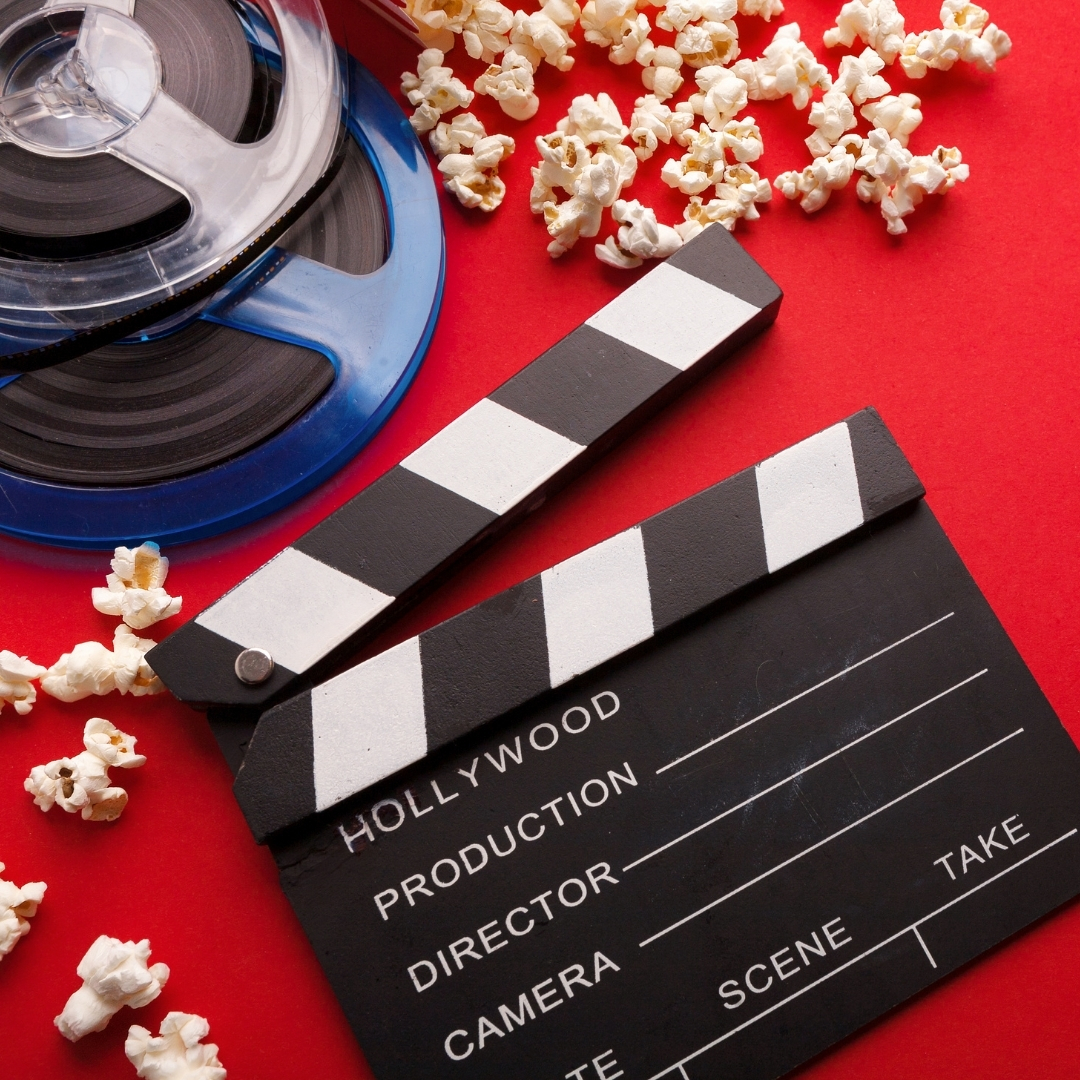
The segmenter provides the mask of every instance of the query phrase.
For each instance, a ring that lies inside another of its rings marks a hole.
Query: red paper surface
[[[894,90],[920,93],[927,119],[911,140],[916,153],[958,143],[973,171],[970,182],[918,209],[904,239],[889,238],[876,208],[859,205],[851,186],[814,217],[779,199],[737,236],[787,293],[777,324],[388,632],[378,646],[390,645],[871,403],[879,409],[927,487],[928,500],[1073,737],[1080,736],[1077,406],[1078,143],[1073,134],[1080,73],[1073,50],[1080,24],[1077,8],[996,0],[990,14],[1013,36],[1015,52],[989,77],[962,65],[910,85],[897,66],[886,71]],[[112,1080],[134,1074],[121,1049],[129,1023],[155,1027],[172,1008],[206,1015],[230,1077],[282,1080],[310,1077],[361,1080],[371,1075],[277,882],[270,854],[254,845],[230,792],[230,778],[203,717],[170,699],[113,697],[66,705],[45,698],[26,719],[6,708],[0,718],[0,858],[15,881],[46,880],[49,889],[29,936],[0,965],[0,1076]],[[588,241],[556,263],[544,253],[546,234],[526,206],[534,137],[551,130],[575,93],[609,91],[627,117],[640,87],[637,67],[615,68],[595,47],[578,45],[573,72],[540,71],[541,113],[526,125],[503,119],[491,99],[478,99],[474,112],[518,139],[518,153],[503,169],[510,193],[501,211],[487,217],[444,200],[448,266],[443,311],[427,361],[399,410],[360,458],[300,506],[242,532],[168,552],[174,563],[169,584],[190,617],[600,307],[635,277],[597,264]],[[1073,905],[817,1061],[803,1073],[817,1080],[1050,1079],[1080,1076],[1075,1004],[1080,998],[1080,908]],[[47,665],[81,639],[110,640],[115,621],[92,610],[88,590],[105,581],[107,555],[63,552],[0,539],[0,645]],[[106,826],[35,807],[21,783],[33,765],[79,751],[84,720],[100,713],[137,736],[149,763],[121,777],[132,798],[120,822]],[[51,1024],[77,983],[74,966],[100,933],[150,941],[173,975],[160,999],[73,1046]],[[398,72],[414,66],[415,49],[375,19],[337,0],[335,33],[395,91]],[[786,102],[751,104],[765,135],[767,176],[807,163],[804,119]],[[790,0],[788,15],[834,72],[841,53],[819,44],[841,0]],[[631,193],[675,222],[684,200],[658,182],[661,155],[644,165]],[[758,55],[775,28],[742,18],[744,55]],[[903,3],[909,30],[937,25],[935,3]],[[481,65],[461,62],[470,83]]]

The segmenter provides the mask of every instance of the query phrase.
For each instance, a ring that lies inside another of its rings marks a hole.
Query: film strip
[[[783,568],[925,492],[876,412],[869,408],[429,630],[270,710],[260,719],[235,785],[235,793],[257,840],[329,808],[499,716],[650,639],[655,634],[741,588]]]

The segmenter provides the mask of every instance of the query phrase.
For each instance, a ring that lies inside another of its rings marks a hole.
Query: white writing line
[[[657,775],[683,762],[744,729],[795,702],[912,639],[952,617],[956,613],[949,613],[844,669],[730,730],[656,770]]]
[[[918,928],[917,924],[912,927],[913,932],[929,962],[934,969],[937,969],[937,964]]]
[[[988,669],[983,669],[894,718],[865,733],[852,741],[783,779],[749,797],[742,802],[732,807],[659,847],[623,868],[624,873],[639,865],[735,812],[743,808],[759,798],[789,783],[820,765],[845,752],[858,744],[919,711],[987,673]]]
[[[638,947],[646,946],[724,902],[728,899],[761,881],[895,805],[946,776],[968,764],[1020,734],[1024,731],[1022,727],[881,806],[741,885],[641,942]]]
[[[914,932],[922,944],[918,927],[963,900],[1069,838],[1077,834],[1078,830],[1074,828],[976,886],[875,945],[828,973],[761,1012],[685,1057],[680,1061],[656,1074],[648,1080],[657,1080],[677,1070],[685,1076],[685,1064],[775,1011],[910,932]]]

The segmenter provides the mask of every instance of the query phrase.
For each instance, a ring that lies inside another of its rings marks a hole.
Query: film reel
[[[0,256],[0,368],[15,373],[45,367],[158,321],[205,297],[258,257],[313,200],[329,173],[339,142],[341,87],[338,65],[319,0],[247,0],[239,10],[253,13],[273,31],[286,72],[268,130],[262,127],[271,103],[249,92],[260,85],[258,65],[232,63],[228,54],[250,53],[238,14],[221,0],[188,0],[182,5],[147,0],[142,22],[135,18],[136,0],[37,0],[23,16],[23,0],[7,5],[0,40],[0,143],[13,146],[8,179],[29,173],[28,154],[46,180],[111,177],[118,187],[98,187],[97,203],[111,195],[112,207],[90,206],[85,223],[69,220],[86,199],[86,182],[55,202],[62,183],[42,183],[42,198],[50,203],[53,229],[41,235],[42,216],[24,190],[6,230],[8,253]],[[49,251],[63,236],[76,239],[58,259]]]
[[[304,494],[351,457],[373,435],[406,390],[426,350],[441,298],[443,259],[441,222],[435,188],[422,149],[392,99],[354,60],[342,59],[346,77],[346,138],[341,168],[314,205],[272,249],[198,311],[186,313],[135,340],[111,345],[42,371],[0,381],[0,521],[0,531],[29,539],[75,547],[109,547],[138,535],[174,542],[212,535],[264,515]]]

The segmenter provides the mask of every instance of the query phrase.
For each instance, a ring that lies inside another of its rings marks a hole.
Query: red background
[[[889,238],[876,208],[859,205],[852,186],[815,217],[779,200],[736,234],[787,293],[777,325],[409,615],[379,642],[390,645],[871,403],[879,409],[927,487],[931,505],[1071,734],[1080,736],[1077,421],[1078,144],[1075,140],[1077,8],[995,0],[990,13],[1014,38],[1015,51],[990,77],[962,65],[909,86],[898,65],[885,71],[895,89],[920,93],[927,119],[911,140],[916,153],[958,143],[973,171],[969,183],[917,210],[904,239]],[[0,857],[17,883],[43,878],[50,888],[30,934],[0,966],[0,1073],[5,1077],[115,1078],[132,1074],[121,1049],[129,1023],[154,1028],[170,1008],[205,1014],[231,1077],[282,1080],[311,1076],[352,1080],[371,1076],[277,882],[271,857],[251,841],[205,719],[166,696],[138,699],[113,696],[69,705],[42,699],[28,718],[0,715]],[[443,202],[448,264],[444,308],[428,358],[400,409],[357,461],[298,507],[242,532],[172,551],[171,591],[184,594],[183,619],[198,611],[600,307],[634,277],[599,265],[588,241],[556,263],[545,255],[546,233],[526,208],[533,137],[551,130],[575,93],[610,91],[626,117],[640,92],[637,67],[615,68],[598,48],[580,45],[568,76],[545,66],[537,77],[542,111],[526,125],[503,119],[489,98],[475,107],[490,128],[517,136],[519,153],[503,168],[510,196],[490,217]],[[1080,908],[1073,905],[814,1063],[803,1073],[814,1080],[939,1078],[1043,1080],[1080,1076],[1075,1007],[1080,998]],[[0,539],[0,645],[47,665],[81,639],[110,640],[115,621],[93,611],[88,593],[107,573],[106,555],[62,552]],[[78,751],[83,721],[97,713],[136,735],[149,764],[121,778],[132,798],[122,821],[107,826],[36,808],[21,786],[32,765]],[[97,934],[149,940],[173,977],[159,1000],[72,1046],[51,1023],[78,982],[74,966]],[[414,66],[415,49],[376,21],[337,0],[335,33],[395,91],[398,72]],[[751,104],[765,134],[767,176],[806,163],[804,119],[786,102]],[[834,72],[842,51],[819,45],[841,0],[789,0],[787,13]],[[630,193],[677,221],[683,200],[659,184],[660,155],[646,165]],[[775,28],[742,18],[744,55],[757,56]],[[937,25],[936,3],[905,0],[909,30]],[[480,70],[460,48],[452,55],[470,82]]]

